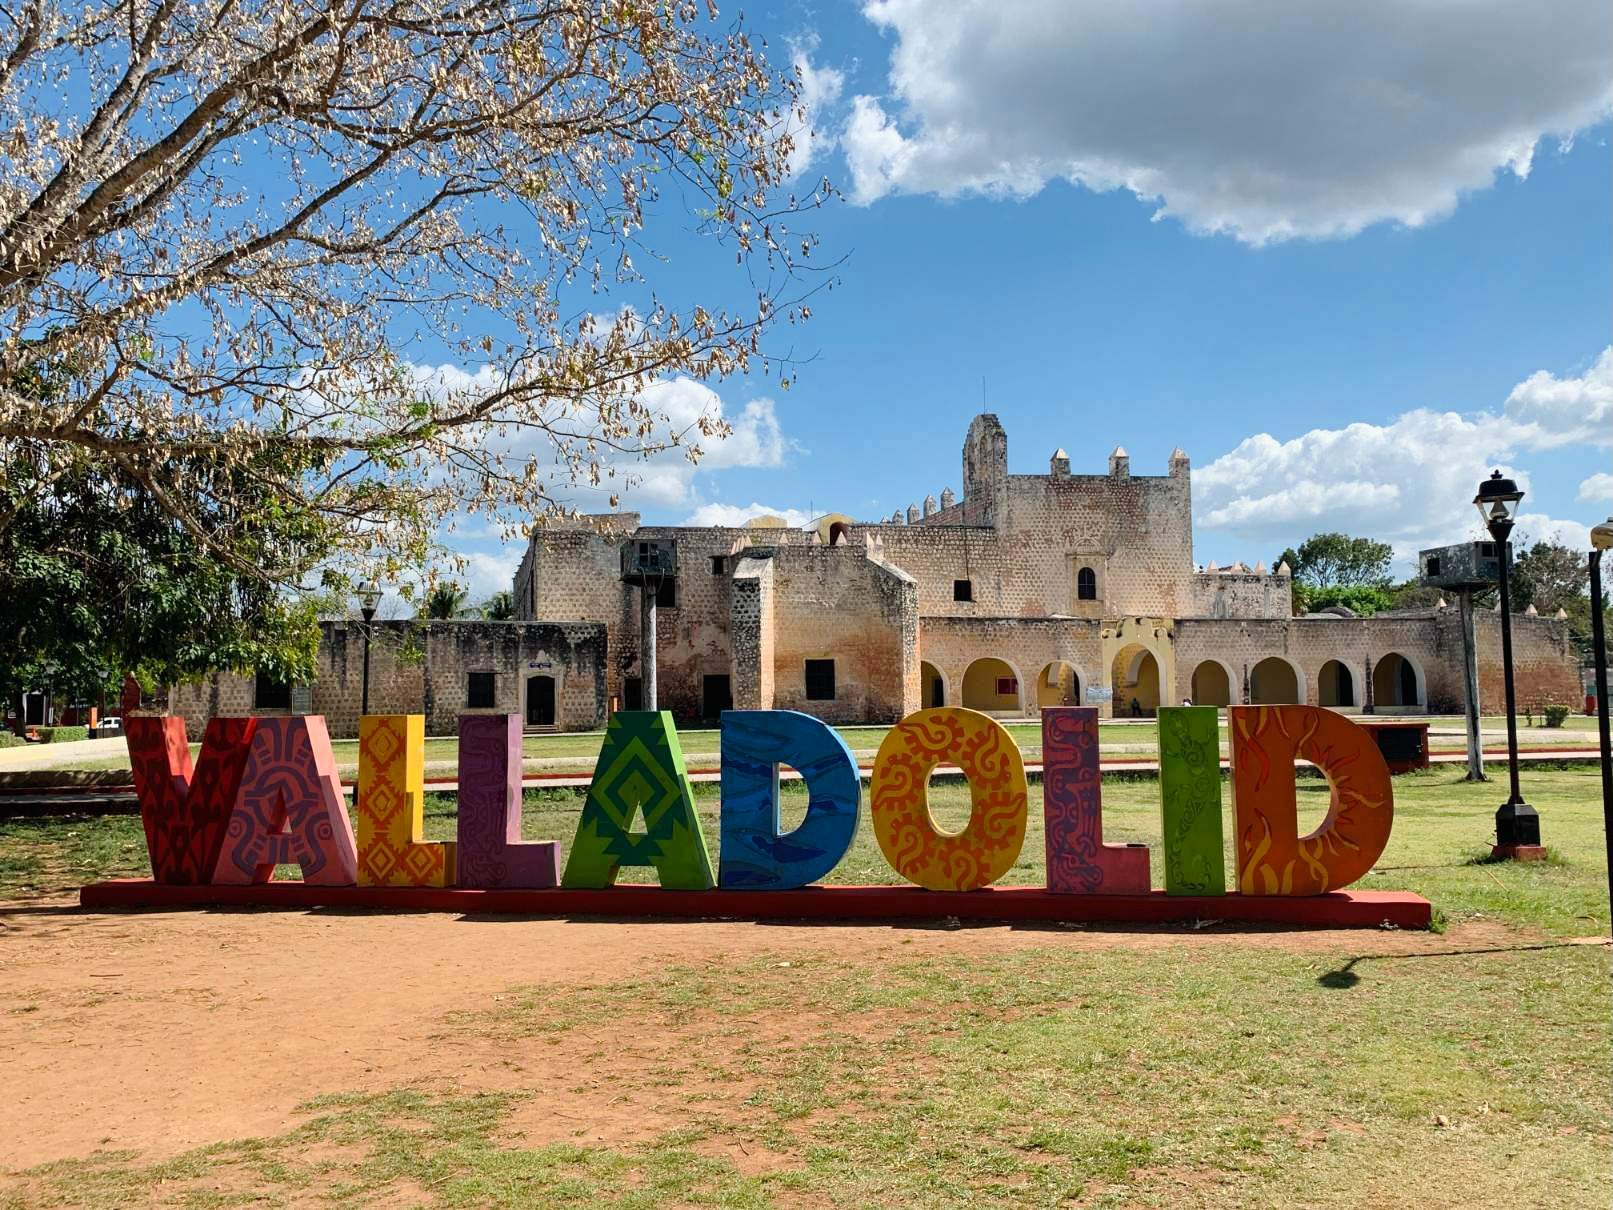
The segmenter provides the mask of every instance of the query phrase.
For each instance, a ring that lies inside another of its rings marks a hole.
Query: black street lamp
[[[1592,644],[1599,731],[1605,836],[1609,859],[1609,896],[1613,898],[1613,744],[1610,740],[1610,718],[1608,696],[1608,674],[1604,616],[1604,599],[1601,572],[1602,553],[1613,548],[1613,516],[1591,530],[1592,552],[1589,559],[1592,617]]]
[[[1496,812],[1496,842],[1491,855],[1498,859],[1535,859],[1545,855],[1541,844],[1538,812],[1524,801],[1520,791],[1509,582],[1510,553],[1508,543],[1524,493],[1497,469],[1489,479],[1482,481],[1474,501],[1490,535],[1497,545],[1501,618],[1502,658],[1504,679],[1510,786],[1510,797]]]
[[[371,579],[359,586],[361,612],[365,626],[363,642],[363,657],[361,703],[361,717],[369,714],[369,694],[371,627],[381,596],[381,588]]]

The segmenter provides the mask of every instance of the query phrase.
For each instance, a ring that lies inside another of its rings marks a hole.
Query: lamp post
[[[1592,618],[1592,643],[1600,748],[1605,839],[1609,857],[1609,895],[1613,897],[1613,745],[1610,741],[1610,720],[1608,697],[1608,676],[1601,563],[1604,552],[1613,548],[1613,516],[1591,530],[1592,551],[1589,560]]]
[[[372,579],[359,586],[361,613],[364,623],[361,705],[361,717],[369,715],[369,696],[371,625],[375,615],[381,595],[381,589]]]
[[[1498,859],[1537,859],[1545,855],[1541,844],[1538,812],[1523,800],[1519,783],[1515,690],[1512,646],[1508,543],[1524,493],[1497,469],[1490,478],[1482,481],[1474,501],[1498,550],[1502,653],[1508,745],[1510,797],[1496,812],[1496,842],[1491,855]]]

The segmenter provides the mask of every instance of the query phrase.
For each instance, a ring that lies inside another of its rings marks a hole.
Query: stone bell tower
[[[998,500],[1007,483],[1007,439],[1005,431],[995,414],[983,413],[975,417],[971,423],[963,447],[963,473],[965,517],[970,524],[991,524],[996,520]]]

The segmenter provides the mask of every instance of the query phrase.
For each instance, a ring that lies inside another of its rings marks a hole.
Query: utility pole
[[[646,537],[627,540],[621,548],[621,579],[624,585],[634,585],[640,589],[640,651],[641,709],[649,711],[658,711],[657,660],[657,611],[658,597],[664,588],[670,587],[675,596],[677,584],[676,540]]]
[[[647,582],[641,585],[641,630],[640,637],[643,710],[654,711],[658,710],[656,657],[657,635],[657,600],[659,586]]]
[[[1457,589],[1462,635],[1468,765],[1467,781],[1482,782],[1488,780],[1484,770],[1480,724],[1480,705],[1472,588]]]

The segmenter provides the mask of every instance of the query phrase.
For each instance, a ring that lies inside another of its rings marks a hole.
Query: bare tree
[[[176,517],[203,550],[246,573],[291,583],[315,560],[351,555],[383,574],[418,564],[446,516],[480,511],[512,529],[563,504],[567,484],[601,484],[635,455],[722,435],[715,416],[677,432],[640,397],[646,384],[672,374],[713,380],[738,371],[791,372],[762,351],[768,325],[808,318],[814,239],[788,224],[829,195],[826,181],[799,197],[788,192],[791,149],[806,121],[795,74],[774,72],[739,26],[718,26],[716,8],[673,0],[91,0],[0,3],[0,371],[0,513],[86,459]],[[726,245],[737,261],[735,302],[662,302],[641,267],[657,260],[640,233],[658,210]],[[318,542],[275,546],[285,557],[264,563],[265,542],[247,540],[288,511],[319,519]],[[474,373],[430,380],[410,360],[444,352]],[[632,292],[633,310],[592,297],[613,289]]]

